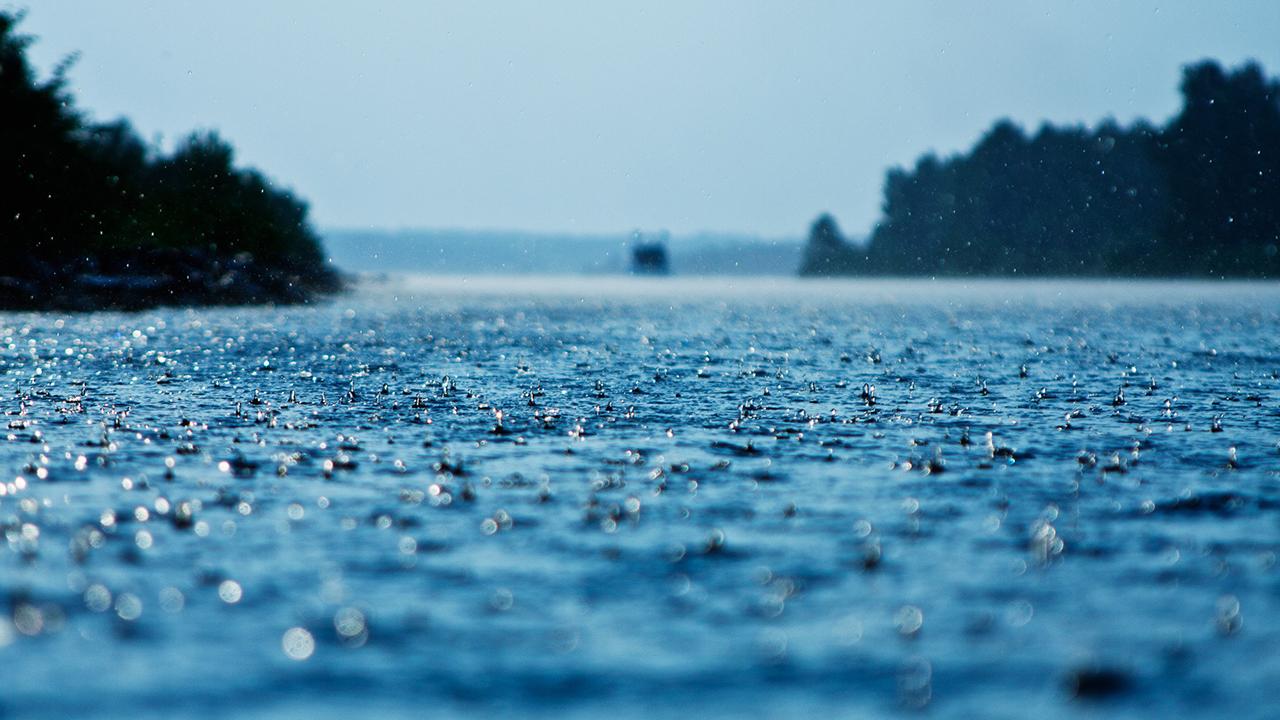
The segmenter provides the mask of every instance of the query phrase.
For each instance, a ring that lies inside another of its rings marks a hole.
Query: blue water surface
[[[416,717],[509,713],[517,716],[724,717],[1274,717],[1280,693],[1280,286],[1230,283],[846,281],[401,277],[368,281],[335,301],[299,308],[165,309],[134,314],[0,314],[0,387],[8,439],[0,445],[0,663],[0,715],[8,717]]]

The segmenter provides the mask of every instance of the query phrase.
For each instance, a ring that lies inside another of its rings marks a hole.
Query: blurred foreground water
[[[166,310],[129,314],[0,314],[0,380],[8,441],[0,444],[0,524],[7,540],[0,562],[0,716],[411,717],[505,711],[521,716],[876,716],[924,712],[934,717],[1268,717],[1280,693],[1280,286],[1230,283],[845,281],[404,277],[366,283],[332,303],[305,308]]]

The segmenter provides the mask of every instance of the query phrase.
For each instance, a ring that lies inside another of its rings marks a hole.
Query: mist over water
[[[164,309],[132,314],[0,314],[0,387],[8,422],[0,512],[8,547],[0,556],[0,651],[14,674],[0,705],[11,716],[345,716],[504,711],[523,716],[692,714],[727,717],[911,713],[924,707],[934,717],[1207,716],[1261,717],[1280,675],[1275,510],[1280,501],[1280,288],[1252,283],[730,280],[393,277],[324,304],[280,309]]]
[[[504,231],[422,230],[336,230],[325,232],[325,248],[332,263],[349,271],[446,276],[617,275],[629,271],[637,244],[644,242],[647,236],[638,231],[629,235],[577,235]],[[695,235],[670,237],[663,233],[655,235],[670,256],[671,271],[678,275],[791,276],[801,267],[802,243],[798,238],[771,239],[739,235]]]

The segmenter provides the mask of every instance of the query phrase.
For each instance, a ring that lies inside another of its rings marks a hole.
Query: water
[[[422,716],[507,711],[522,716],[878,716],[927,712],[931,717],[1268,716],[1280,681],[1280,451],[1280,287],[1244,284],[486,279],[411,278],[371,284],[326,306],[284,309],[161,310],[136,314],[0,314],[0,378],[9,437],[0,447],[0,519],[8,544],[0,560],[1,713],[15,717]]]

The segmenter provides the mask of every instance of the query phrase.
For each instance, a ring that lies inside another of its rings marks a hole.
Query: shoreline
[[[32,262],[19,274],[0,274],[0,311],[56,311],[89,312],[100,310],[136,311],[162,307],[200,307],[304,304],[342,291],[350,285],[348,278],[332,267],[310,272],[255,258],[249,253],[240,253],[228,258],[201,251],[168,249],[146,249],[113,254],[109,257],[84,257],[55,268],[50,263]]]

